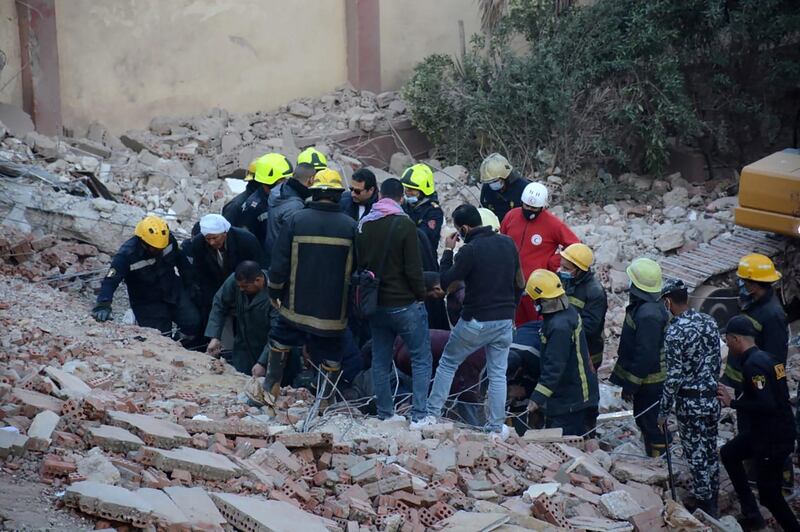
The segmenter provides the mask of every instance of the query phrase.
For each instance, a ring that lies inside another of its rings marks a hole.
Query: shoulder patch
[[[774,370],[776,375],[776,379],[778,380],[786,378],[785,365],[781,363],[782,364],[777,364],[774,366]]]
[[[108,278],[115,277],[117,274],[115,268],[110,268],[106,276]]]
[[[765,386],[766,379],[764,375],[754,375],[751,380],[754,387],[759,390],[763,390]]]
[[[439,203],[438,203],[434,201],[432,201],[431,204],[434,208],[438,208],[440,207]]]

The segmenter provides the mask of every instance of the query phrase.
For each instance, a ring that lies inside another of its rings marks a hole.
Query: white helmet
[[[521,200],[523,203],[530,207],[539,208],[539,207],[543,208],[547,206],[548,202],[548,190],[544,184],[533,182],[526,186],[522,193]]]

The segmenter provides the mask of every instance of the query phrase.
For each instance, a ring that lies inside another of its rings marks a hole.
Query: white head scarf
[[[231,226],[231,224],[222,216],[218,214],[207,214],[200,219],[200,230],[203,235],[227,233]]]

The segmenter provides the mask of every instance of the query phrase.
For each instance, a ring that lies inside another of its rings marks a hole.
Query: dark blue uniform
[[[501,222],[508,211],[522,205],[521,197],[523,191],[530,181],[521,177],[509,178],[506,182],[506,189],[499,191],[492,190],[488,183],[482,185],[480,197],[480,204],[494,213]]]
[[[253,181],[248,181],[245,190],[237,195],[223,206],[221,214],[230,222],[233,227],[243,227],[243,207],[248,198],[260,187],[260,183]]]
[[[576,308],[581,316],[584,331],[586,338],[593,367],[597,368],[602,364],[604,349],[603,335],[607,308],[607,296],[604,288],[596,278],[594,272],[589,271],[580,273],[576,278],[565,284],[566,293],[569,297],[570,304]]]
[[[186,336],[197,336],[200,332],[200,316],[188,295],[184,282],[188,281],[190,265],[186,257],[180,249],[174,237],[170,234],[168,246],[155,256],[150,254],[139,237],[132,237],[122,245],[112,260],[110,268],[102,283],[96,303],[110,303],[119,284],[124,280],[126,284],[132,310],[140,326],[154,328],[164,332],[171,331],[173,321]],[[175,274],[176,267],[181,277]]]
[[[418,203],[413,206],[406,205],[406,211],[419,230],[423,232],[428,239],[435,254],[438,249],[444,217],[443,212],[438,202],[438,197],[434,194],[420,200]]]
[[[264,243],[266,238],[267,232],[268,211],[269,207],[268,202],[270,193],[261,187],[249,196],[242,206],[242,213],[240,218],[241,226],[249,230],[256,238],[259,243]]]

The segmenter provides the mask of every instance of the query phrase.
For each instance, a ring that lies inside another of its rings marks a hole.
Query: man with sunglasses
[[[365,168],[361,168],[352,174],[350,192],[343,194],[340,203],[343,212],[352,218],[357,221],[370,212],[373,204],[379,200],[376,178],[373,172]]]

